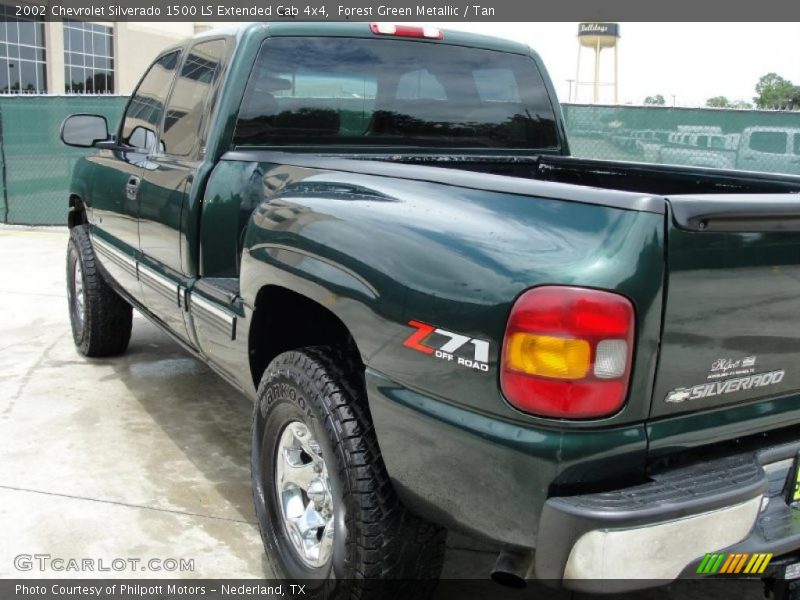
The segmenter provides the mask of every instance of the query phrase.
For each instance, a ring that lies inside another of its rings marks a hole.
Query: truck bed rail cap
[[[301,167],[422,181],[473,189],[522,195],[574,202],[599,205],[631,211],[666,214],[666,201],[663,197],[616,190],[608,190],[578,185],[528,179],[524,178],[429,166],[411,165],[380,161],[315,154],[303,154],[266,150],[233,150],[223,155],[222,160],[233,161],[262,162]]]
[[[735,232],[800,231],[800,195],[791,193],[784,194],[741,194],[685,195],[671,196],[667,199],[671,207],[676,225],[684,230],[695,231],[720,232],[724,231]]]

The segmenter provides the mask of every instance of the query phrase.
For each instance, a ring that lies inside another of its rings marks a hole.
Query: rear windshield
[[[262,45],[240,108],[234,139],[236,145],[334,145],[532,149],[555,148],[558,144],[554,115],[541,75],[531,57],[495,51],[391,39],[320,38],[286,38],[269,38]]]

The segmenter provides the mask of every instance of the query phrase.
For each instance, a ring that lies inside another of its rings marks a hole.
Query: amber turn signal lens
[[[582,379],[587,375],[591,365],[591,347],[587,341],[578,339],[569,339],[522,332],[517,332],[512,334],[507,342],[506,365],[509,369],[535,376],[569,380]]]

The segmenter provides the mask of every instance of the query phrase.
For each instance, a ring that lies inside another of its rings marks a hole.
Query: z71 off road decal
[[[490,345],[488,341],[475,338],[438,328],[432,325],[413,320],[408,322],[408,325],[416,329],[402,344],[407,347],[416,351],[433,356],[440,359],[454,362],[461,366],[484,372],[488,372],[489,351]]]
[[[665,401],[669,403],[679,403],[689,400],[695,400],[775,385],[781,382],[786,374],[783,369],[769,372],[696,385],[692,387],[685,387],[677,388],[667,394]]]

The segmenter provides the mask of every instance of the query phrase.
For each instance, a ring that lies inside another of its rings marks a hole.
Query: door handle
[[[140,177],[135,176],[131,176],[128,180],[126,187],[126,195],[129,200],[136,200],[137,198],[140,182]]]

